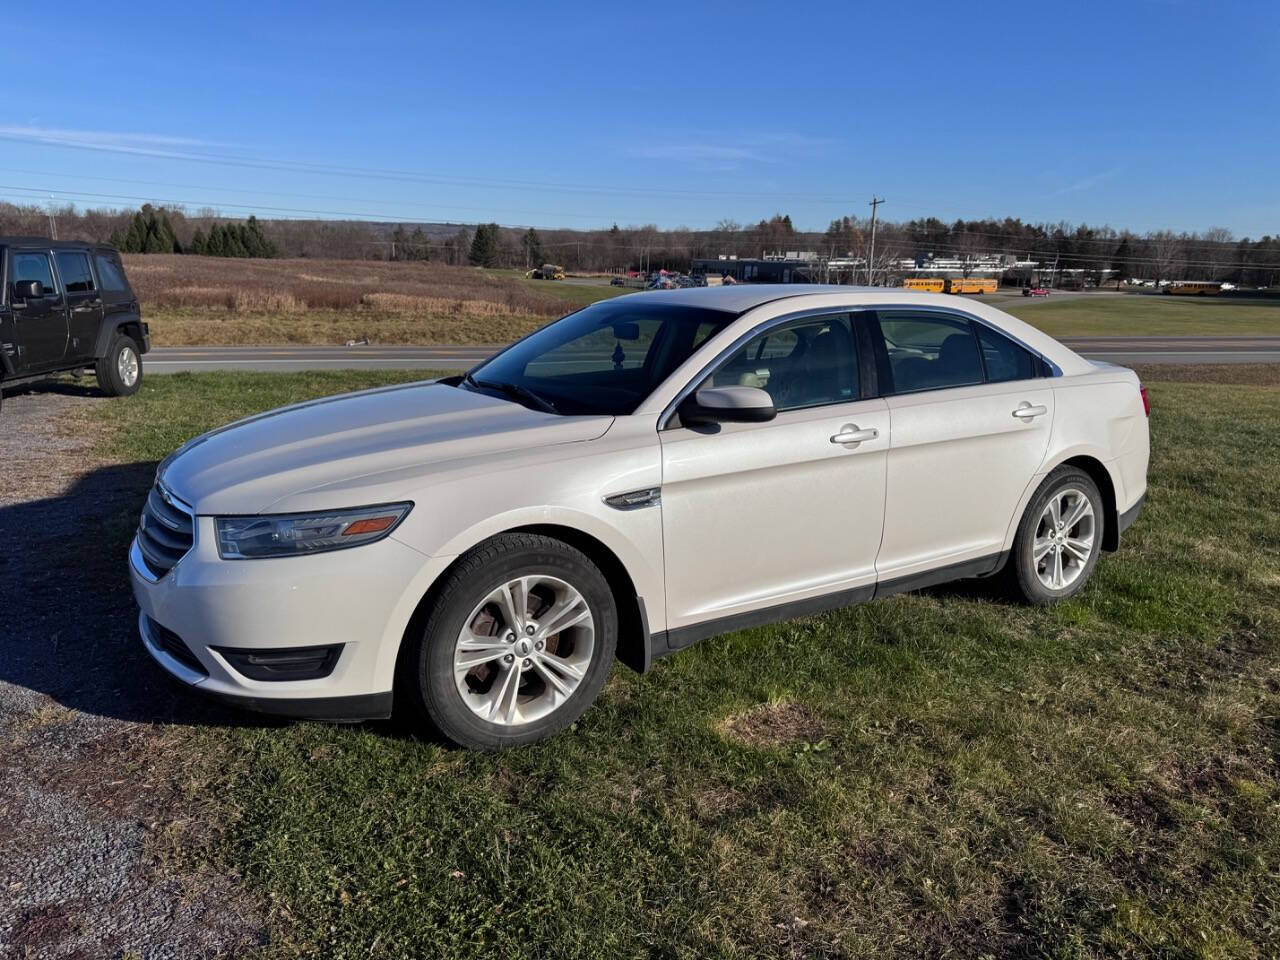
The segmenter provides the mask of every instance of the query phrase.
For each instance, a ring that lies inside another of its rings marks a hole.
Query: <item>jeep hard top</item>
[[[3,297],[0,301],[0,387],[56,373],[94,367],[99,386],[111,396],[136,393],[142,378],[142,355],[150,350],[148,327],[141,319],[137,299],[127,280],[119,254],[109,246],[73,241],[52,241],[43,237],[0,237],[0,274]]]

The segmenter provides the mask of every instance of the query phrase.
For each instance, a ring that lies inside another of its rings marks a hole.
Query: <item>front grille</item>
[[[157,579],[163,577],[191,549],[194,539],[193,517],[165,496],[158,484],[150,491],[140,519],[137,542],[146,566]]]
[[[154,644],[166,653],[190,669],[204,676],[209,676],[206,669],[177,634],[148,617],[147,622],[148,632]]]

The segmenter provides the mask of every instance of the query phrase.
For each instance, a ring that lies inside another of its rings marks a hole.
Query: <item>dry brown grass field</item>
[[[446,343],[505,342],[583,304],[582,289],[557,285],[550,289],[522,277],[432,263],[406,262],[233,259],[169,255],[125,255],[125,266],[157,345],[305,343],[339,343],[364,337],[383,343]]]

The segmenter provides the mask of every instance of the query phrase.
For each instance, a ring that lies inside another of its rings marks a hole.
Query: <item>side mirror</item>
[[[26,300],[43,298],[44,294],[42,283],[37,280],[22,280],[14,282],[13,289],[13,295],[14,299]]]
[[[764,389],[742,386],[700,388],[682,403],[678,410],[682,425],[728,422],[766,422],[776,418],[776,411],[771,397]]]
[[[615,339],[622,341],[636,341],[640,339],[640,328],[638,323],[634,322],[618,322],[613,324],[612,328]]]

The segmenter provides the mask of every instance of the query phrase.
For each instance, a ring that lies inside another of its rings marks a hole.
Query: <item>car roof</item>
[[[627,296],[645,298],[645,302],[656,302],[742,313],[762,305],[784,299],[836,293],[884,293],[886,288],[880,287],[797,284],[734,284],[726,286],[687,287],[670,290],[657,290],[633,294]]]
[[[91,241],[61,240],[53,240],[47,237],[33,236],[0,236],[0,246],[33,246],[48,249],[60,249],[65,248],[84,249],[88,248],[97,249],[114,250],[110,245]]]

